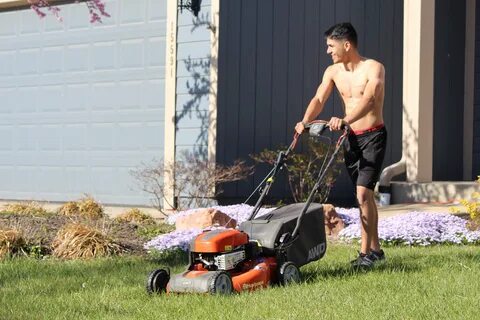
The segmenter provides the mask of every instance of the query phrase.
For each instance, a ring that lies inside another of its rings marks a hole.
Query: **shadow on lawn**
[[[411,273],[420,271],[422,268],[416,264],[399,262],[391,262],[381,263],[369,270],[361,269],[354,269],[347,262],[344,266],[340,266],[335,268],[326,268],[318,267],[317,269],[313,269],[302,270],[302,274],[303,278],[306,283],[310,283],[333,278],[344,278],[354,276],[360,274],[365,274],[373,272],[380,273]]]

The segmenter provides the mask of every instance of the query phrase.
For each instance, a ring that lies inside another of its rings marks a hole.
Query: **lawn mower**
[[[322,258],[326,250],[326,240],[324,222],[323,206],[312,201],[348,133],[349,128],[345,126],[330,157],[326,156],[313,188],[310,193],[306,202],[288,205],[278,208],[263,216],[256,217],[278,173],[284,166],[289,154],[295,146],[299,135],[295,134],[294,138],[287,150],[279,153],[272,169],[251,195],[261,189],[261,193],[248,219],[240,225],[238,229],[226,229],[206,230],[191,241],[189,253],[189,264],[187,270],[179,274],[171,275],[168,269],[156,269],[148,275],[146,287],[148,293],[195,293],[228,294],[235,292],[250,291],[276,284],[283,285],[299,282],[301,278],[299,268],[308,263]],[[314,121],[306,126],[310,136],[320,137],[328,126],[325,121]]]

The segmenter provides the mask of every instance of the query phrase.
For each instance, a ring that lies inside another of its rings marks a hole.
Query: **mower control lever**
[[[288,242],[289,241],[291,237],[291,233],[289,232],[287,232],[282,234],[279,240],[279,244],[281,245]]]

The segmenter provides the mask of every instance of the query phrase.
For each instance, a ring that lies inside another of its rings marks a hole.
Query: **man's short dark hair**
[[[345,23],[339,23],[334,25],[327,30],[324,34],[325,37],[328,38],[336,40],[346,40],[353,44],[356,48],[357,46],[357,34],[355,29],[352,25],[352,24],[348,22],[343,22]]]

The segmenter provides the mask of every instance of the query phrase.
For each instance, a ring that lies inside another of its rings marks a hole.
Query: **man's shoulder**
[[[374,59],[370,58],[365,58],[364,62],[368,68],[372,68],[379,69],[377,68],[384,69],[384,65],[380,62]]]
[[[340,70],[339,68],[339,64],[337,63],[338,64],[333,64],[328,66],[325,70],[325,74],[330,74],[328,75],[333,76]]]

